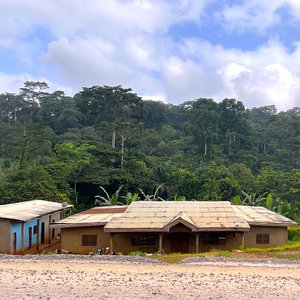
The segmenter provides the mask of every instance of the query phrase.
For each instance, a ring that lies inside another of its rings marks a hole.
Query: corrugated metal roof
[[[207,201],[168,201],[164,202],[158,201],[150,201],[148,202],[142,201],[132,203],[121,217],[110,221],[105,227],[105,231],[110,232],[143,231],[155,231],[168,232],[172,226],[167,226],[179,217],[186,222],[191,224],[191,228],[196,227],[192,231],[206,231],[204,230],[227,231],[231,230],[240,231],[248,231],[250,227],[246,221],[238,216],[229,202]]]
[[[124,213],[128,206],[103,206],[101,207],[96,207],[80,212],[80,214],[102,214],[119,213]]]
[[[30,201],[21,202],[10,204],[0,205],[0,218],[21,221],[25,222],[36,218],[41,216],[73,207],[72,205],[68,205],[64,208],[61,203],[54,202],[42,200],[32,200]]]
[[[121,217],[124,211],[126,210],[127,206],[121,206],[123,207],[117,206],[119,207],[96,207],[79,213],[71,216],[51,224],[52,227],[64,228],[79,227],[83,227],[96,226],[105,225],[114,218]]]
[[[271,226],[293,226],[298,224],[288,218],[278,214],[264,207],[250,206],[237,206],[233,205],[233,208],[240,218],[244,218],[250,225]]]

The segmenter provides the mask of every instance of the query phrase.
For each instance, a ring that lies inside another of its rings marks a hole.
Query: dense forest
[[[71,98],[62,91],[48,92],[48,85],[43,82],[26,82],[18,94],[0,93],[0,204],[39,198],[73,203],[78,210],[93,206],[97,203],[128,203],[137,199],[146,200],[156,199],[173,200],[226,200],[249,205],[264,205],[295,220],[300,220],[300,108],[296,107],[285,112],[278,112],[273,105],[249,109],[245,108],[242,102],[234,99],[225,99],[219,103],[211,99],[201,98],[176,105],[155,101],[145,101],[131,90],[116,86],[101,86],[85,87]]]

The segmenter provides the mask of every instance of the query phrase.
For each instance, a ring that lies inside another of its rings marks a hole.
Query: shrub
[[[291,241],[300,241],[300,226],[295,226],[297,227],[289,227],[288,230],[288,239]]]
[[[129,255],[134,256],[145,256],[148,254],[146,252],[138,251],[132,251],[134,252],[130,252]]]
[[[298,242],[290,242],[284,245],[276,247],[270,248],[248,248],[244,249],[244,252],[248,253],[255,252],[265,252],[280,251],[291,250],[295,249],[299,249],[300,247],[300,241]]]

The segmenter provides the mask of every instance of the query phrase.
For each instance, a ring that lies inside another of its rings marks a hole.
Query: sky
[[[131,88],[136,93],[146,99],[160,100],[169,103],[177,104],[203,97],[211,98],[217,101],[227,98],[235,98],[242,101],[249,108],[275,104],[279,110],[286,110],[300,105],[300,0],[294,0],[104,0],[0,0],[0,92],[17,92],[25,81],[46,81],[52,90],[63,90],[70,95],[80,91],[82,87],[109,85],[120,85]]]

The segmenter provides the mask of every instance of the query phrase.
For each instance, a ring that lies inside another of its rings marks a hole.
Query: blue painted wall
[[[37,234],[34,234],[34,230],[33,228],[36,224],[37,226],[37,220],[39,219],[34,219],[24,223],[24,250],[28,249],[29,245],[29,227],[32,227],[32,246],[37,243]],[[21,251],[22,247],[22,223],[18,222],[12,222],[11,225],[11,235],[16,232],[17,236],[17,241],[16,245],[17,251]],[[13,246],[12,244],[13,242],[11,237],[11,251],[13,250]]]
[[[29,245],[29,233],[28,228],[31,227],[32,227],[32,244],[33,245],[37,243],[37,234],[34,234],[33,232],[34,232],[33,228],[36,224],[37,226],[37,219],[36,219],[28,221],[24,225],[24,244],[25,250],[28,249]]]

